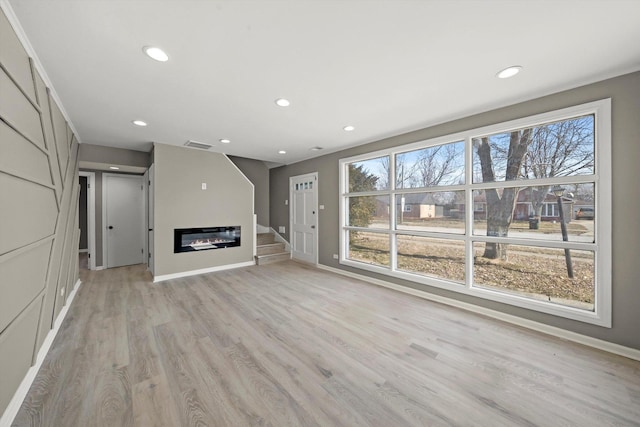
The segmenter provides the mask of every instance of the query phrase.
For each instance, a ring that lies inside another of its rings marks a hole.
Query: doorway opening
[[[95,212],[95,173],[91,172],[79,171],[80,194],[78,207],[79,213],[80,240],[78,249],[79,251],[79,265],[80,269],[96,270],[96,264]]]

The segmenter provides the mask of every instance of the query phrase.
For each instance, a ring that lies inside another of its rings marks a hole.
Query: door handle
[[[311,225],[311,228],[314,229],[317,227],[315,225]]]
[[[113,229],[113,226],[108,226],[108,229]]]

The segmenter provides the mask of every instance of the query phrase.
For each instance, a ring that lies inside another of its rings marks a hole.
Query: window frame
[[[340,233],[339,264],[456,292],[552,315],[610,328],[612,315],[612,296],[611,257],[612,253],[611,140],[611,98],[574,106],[438,137],[345,158],[339,160],[339,221]],[[555,185],[587,183],[594,183],[595,243],[567,242],[509,237],[493,237],[473,234],[473,191],[481,189],[519,187],[533,185]],[[594,146],[595,166],[593,175],[578,175],[530,180],[499,181],[483,183],[473,183],[473,139],[488,135],[516,130],[574,118],[594,114]],[[534,299],[495,290],[473,286],[473,242],[496,242],[538,247],[575,249],[594,251],[594,310],[590,311]],[[461,185],[445,185],[417,188],[397,188],[395,165],[395,156],[410,151],[464,140],[465,172],[465,182]],[[465,233],[460,234],[396,229],[396,197],[417,192],[465,191]],[[409,235],[465,241],[465,283],[461,284],[442,279],[397,270],[397,235]],[[389,238],[390,264],[389,268],[372,265],[348,259],[348,241],[345,237],[350,230],[387,234]],[[348,164],[377,158],[389,155],[390,181],[388,189],[363,192],[348,192]],[[348,197],[353,196],[389,196],[389,227],[374,229],[348,226]]]

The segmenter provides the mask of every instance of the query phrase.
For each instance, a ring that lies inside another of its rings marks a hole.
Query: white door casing
[[[317,202],[318,198],[318,173],[313,173],[290,178],[290,233],[292,258],[310,263],[317,264],[318,240]]]
[[[148,184],[148,228],[148,268],[151,273],[154,274],[154,257],[155,253],[154,246],[154,201],[155,179],[155,168],[153,164],[149,167],[148,176],[149,181]]]
[[[104,234],[105,248],[105,264],[107,268],[143,263],[144,232],[144,194],[141,176],[107,174],[103,174]]]

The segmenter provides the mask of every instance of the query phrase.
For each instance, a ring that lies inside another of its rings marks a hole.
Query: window
[[[340,160],[341,198],[341,263],[433,286],[607,327],[611,324],[611,231],[610,99],[583,105],[346,159]],[[593,210],[587,216],[579,209],[586,207]]]

